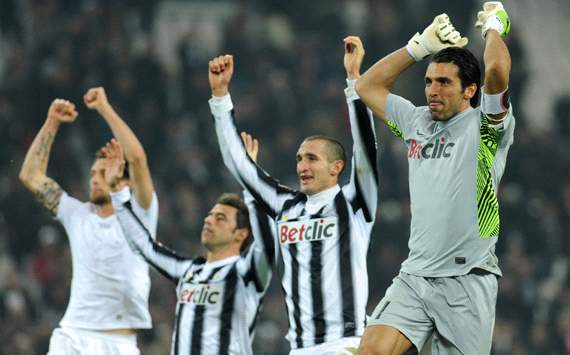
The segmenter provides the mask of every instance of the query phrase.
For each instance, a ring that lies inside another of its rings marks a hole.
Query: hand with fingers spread
[[[103,154],[105,158],[105,179],[106,183],[110,186],[112,191],[119,191],[119,183],[124,175],[125,162],[121,145],[117,140],[113,138],[112,140],[105,145],[102,149]]]
[[[104,87],[96,87],[88,90],[83,97],[85,104],[89,109],[98,111],[100,113],[106,108],[110,107],[106,94]]]
[[[259,149],[259,144],[258,140],[254,138],[249,134],[246,132],[241,132],[241,135],[242,141],[246,149],[248,156],[255,162],[257,162],[257,157]]]
[[[51,104],[48,110],[48,119],[53,120],[59,123],[72,123],[77,118],[78,114],[75,108],[74,104],[67,100],[59,99],[55,99]]]
[[[212,93],[212,96],[221,97],[226,96],[228,93],[229,81],[230,83],[232,77],[234,68],[233,57],[232,55],[225,55],[216,57],[209,61],[209,81]]]
[[[344,53],[344,66],[349,80],[354,80],[360,78],[360,69],[365,53],[365,51],[361,39],[357,36],[348,36],[343,40],[345,52]]]
[[[417,33],[410,39],[406,48],[409,54],[417,61],[419,61],[432,54],[434,54],[447,47],[458,47],[462,48],[466,46],[468,42],[468,38],[461,35],[454,27],[447,14],[442,14],[435,17],[432,23],[421,34]]]

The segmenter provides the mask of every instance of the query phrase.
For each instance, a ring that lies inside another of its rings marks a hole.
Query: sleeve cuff
[[[349,102],[356,100],[360,98],[357,93],[355,89],[355,87],[357,79],[346,79],[347,86],[344,91],[348,103]]]
[[[113,207],[116,209],[122,208],[124,203],[125,203],[131,199],[131,195],[130,188],[127,186],[123,187],[120,191],[110,193]]]
[[[230,94],[220,97],[214,96],[208,101],[210,106],[211,111],[214,116],[218,116],[232,110],[233,109],[233,105]]]

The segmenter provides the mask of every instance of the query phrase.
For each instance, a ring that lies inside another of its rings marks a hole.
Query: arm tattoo
[[[39,145],[35,151],[35,155],[38,159],[40,164],[47,164],[47,162],[55,136],[54,132],[49,132],[42,136]]]
[[[62,188],[53,179],[48,178],[38,189],[35,193],[36,199],[47,209],[54,215],[58,214],[57,213],[57,208],[59,204],[61,196],[63,192]]]

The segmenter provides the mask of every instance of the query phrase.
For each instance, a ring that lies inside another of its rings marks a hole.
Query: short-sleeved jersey
[[[410,254],[402,265],[402,271],[415,275],[429,277],[443,277],[467,274],[472,268],[481,268],[498,275],[502,274],[494,250],[498,238],[500,225],[497,188],[504,171],[509,148],[513,141],[515,122],[511,108],[505,120],[498,126],[493,126],[479,108],[468,108],[447,121],[434,121],[427,106],[418,107],[401,97],[389,94],[386,104],[386,114],[398,127],[408,148],[409,182],[411,205],[411,226],[409,244]]]
[[[121,329],[151,329],[151,319],[148,309],[148,297],[150,289],[150,280],[148,272],[148,266],[141,256],[133,252],[126,241],[116,216],[112,215],[104,218],[97,215],[95,207],[92,203],[82,202],[63,193],[59,204],[56,218],[61,222],[67,234],[71,250],[73,273],[69,303],[60,324],[62,326],[96,330]],[[132,204],[137,215],[155,236],[158,217],[158,200],[154,193],[148,210],[143,209],[133,197]]]

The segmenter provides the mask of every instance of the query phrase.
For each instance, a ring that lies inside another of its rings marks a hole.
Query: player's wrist
[[[229,91],[227,87],[223,87],[225,88],[217,88],[212,90],[212,97],[223,97],[228,95]]]
[[[106,118],[108,116],[116,112],[114,110],[113,107],[109,104],[111,103],[106,102],[96,107],[96,111],[102,116]]]
[[[405,47],[409,55],[417,62],[421,61],[426,57],[430,55],[430,52],[422,42],[421,37],[418,31],[414,36],[410,39]]]
[[[48,115],[45,122],[50,128],[54,128],[57,129],[61,125],[62,121],[56,117]]]
[[[355,81],[361,77],[359,76],[361,76],[359,72],[355,73],[351,72],[347,72],[347,80],[350,80]]]

